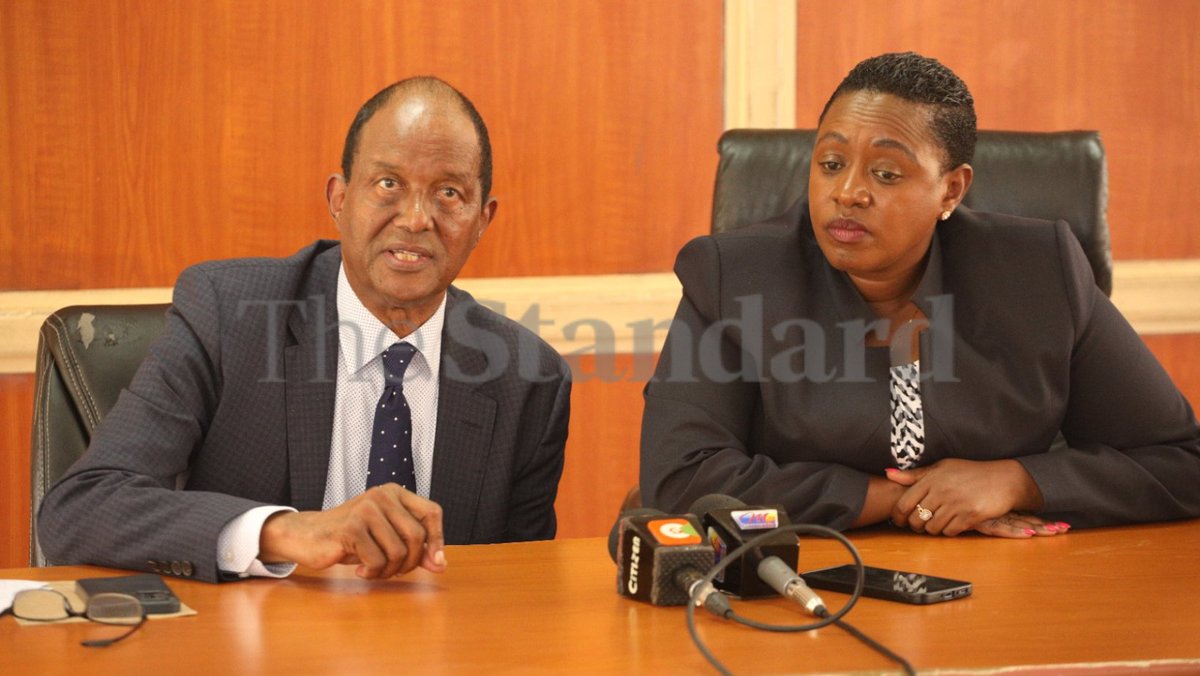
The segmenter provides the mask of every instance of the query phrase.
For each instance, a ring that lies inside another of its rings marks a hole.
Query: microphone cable
[[[864,564],[855,546],[840,532],[823,526],[808,524],[793,524],[764,532],[750,539],[727,555],[704,575],[703,582],[711,584],[719,574],[735,561],[771,537],[783,532],[821,536],[837,540],[847,549],[853,558],[856,572],[855,586],[850,598],[842,608],[832,615],[823,607],[818,608],[819,621],[800,625],[776,625],[762,622],[731,612],[728,618],[743,625],[766,631],[779,632],[799,632],[812,630],[834,624],[898,664],[911,676],[917,673],[907,660],[841,619],[853,608],[861,596],[865,580]],[[689,633],[698,650],[717,671],[726,676],[732,676],[731,672],[722,664],[703,642],[696,627],[694,609],[698,602],[694,596],[686,608],[686,619]]]

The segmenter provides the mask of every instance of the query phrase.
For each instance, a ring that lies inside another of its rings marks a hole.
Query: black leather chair
[[[1110,295],[1112,288],[1112,265],[1107,218],[1108,189],[1105,155],[1098,131],[1036,132],[980,131],[973,161],[974,179],[964,202],[969,208],[1052,220],[1063,219],[1070,224],[1092,266],[1098,287]],[[806,193],[815,130],[766,130],[736,129],[725,132],[718,142],[719,161],[714,192],[712,230],[718,233],[779,215]]]
[[[163,331],[167,304],[142,305],[76,306],[64,308],[50,315],[41,326],[37,354],[31,468],[30,566],[45,566],[46,562],[36,538],[36,520],[38,507],[47,490],[86,449],[94,429],[115,403],[121,390],[127,386],[147,353],[149,344]]]

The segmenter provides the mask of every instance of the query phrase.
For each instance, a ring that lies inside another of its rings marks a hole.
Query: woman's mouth
[[[837,242],[845,244],[851,244],[859,242],[868,237],[870,233],[864,225],[852,219],[839,218],[828,222],[825,227],[826,232]]]

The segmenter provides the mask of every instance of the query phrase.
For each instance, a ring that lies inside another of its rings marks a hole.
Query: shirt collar
[[[339,347],[349,374],[355,374],[375,359],[390,345],[400,341],[407,342],[414,346],[435,375],[439,372],[445,311],[448,294],[444,294],[439,306],[431,317],[413,332],[403,338],[399,337],[366,308],[351,286],[345,273],[344,265],[339,265],[336,299],[338,312]]]

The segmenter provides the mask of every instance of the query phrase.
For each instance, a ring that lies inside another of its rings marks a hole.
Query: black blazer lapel
[[[289,318],[289,332],[295,343],[285,348],[285,376],[289,470],[292,506],[300,510],[321,510],[327,477],[335,397],[337,358],[339,348],[336,297],[337,273],[340,262],[340,247],[334,247],[316,257],[310,278]]]
[[[489,344],[474,337],[478,330],[469,323],[468,314],[476,302],[451,287],[447,304],[439,379],[439,402],[430,498],[444,508],[444,535],[448,544],[471,541],[473,527],[481,501],[497,410],[497,401],[486,392],[485,382],[496,377],[488,372],[489,362],[485,353],[475,346]]]

